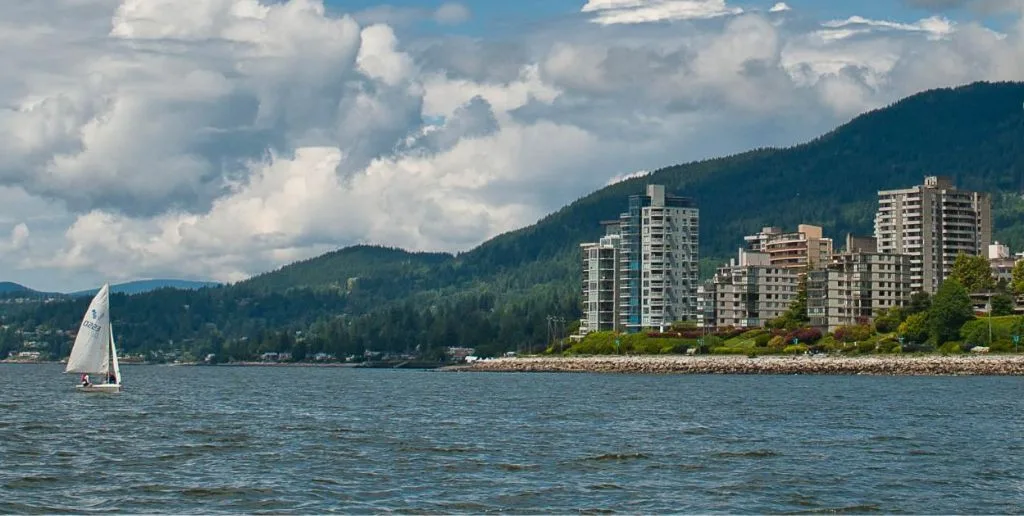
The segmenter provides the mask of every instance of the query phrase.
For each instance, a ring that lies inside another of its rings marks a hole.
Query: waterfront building
[[[924,184],[905,189],[878,191],[879,205],[875,220],[875,235],[880,253],[909,255],[910,259],[910,281],[912,291],[934,294],[943,280],[948,276],[956,256],[961,253],[975,256],[984,255],[991,241],[991,202],[989,194],[957,189],[949,178],[935,176],[925,177]]]
[[[715,287],[713,279],[705,282],[698,286],[697,293],[697,324],[698,328],[716,328]]]
[[[699,211],[693,199],[667,194],[663,185],[648,185],[645,194],[629,196],[628,212],[621,213],[619,220],[620,247],[618,276],[619,282],[618,330],[633,332],[646,328],[663,328],[677,321],[696,321],[699,274],[698,236],[699,228]]]
[[[709,325],[705,322],[705,327],[724,327],[751,328],[764,327],[767,322],[784,314],[796,298],[801,271],[795,268],[772,264],[769,254],[740,249],[737,257],[724,266],[718,268],[710,289],[713,309],[711,313],[713,324]]]
[[[598,242],[581,244],[583,263],[582,296],[582,317],[580,321],[579,334],[583,335],[595,331],[618,331],[619,252],[621,241],[618,221],[602,222],[607,232]]]
[[[1000,282],[1004,281],[1008,283],[1012,282],[1012,272],[1018,258],[1011,254],[1009,247],[1007,245],[996,242],[988,246],[988,258],[991,268],[993,278],[996,282]]]
[[[821,227],[808,224],[800,224],[795,232],[784,233],[779,227],[765,227],[757,234],[744,237],[748,251],[767,253],[771,266],[796,269],[805,271],[822,267],[828,263],[833,251],[833,244],[831,238],[825,238]]]
[[[902,306],[909,301],[911,294],[911,258],[906,255],[879,252],[873,240],[869,238],[848,236],[845,251],[835,255],[826,268],[809,272],[807,281],[808,315],[811,325],[825,332],[835,331],[838,327],[870,322],[877,313],[895,306]]]

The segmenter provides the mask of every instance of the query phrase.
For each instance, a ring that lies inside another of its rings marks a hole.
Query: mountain
[[[995,237],[1015,248],[1024,248],[1024,83],[978,83],[958,88],[927,91],[863,115],[810,142],[783,149],[758,149],[732,156],[672,166],[598,190],[524,228],[495,237],[472,250],[460,254],[416,253],[374,246],[354,246],[290,265],[223,288],[182,291],[163,289],[126,298],[114,295],[112,302],[126,350],[162,349],[172,344],[197,356],[212,352],[238,358],[264,351],[359,353],[365,349],[400,351],[418,346],[431,352],[457,344],[492,351],[544,344],[553,334],[571,330],[571,323],[553,325],[550,316],[571,321],[579,316],[580,242],[597,240],[602,231],[598,221],[615,217],[627,207],[627,196],[642,192],[646,184],[665,184],[668,191],[694,198],[701,208],[701,254],[707,267],[732,256],[744,236],[769,225],[793,228],[800,223],[819,224],[832,238],[841,239],[846,233],[871,234],[878,190],[918,185],[926,175],[950,175],[960,187],[993,192]],[[80,316],[84,300],[26,307],[7,316],[14,324],[72,328]]]
[[[4,294],[23,293],[21,292],[29,293],[37,292],[18,283],[10,282],[0,282],[0,295]]]
[[[208,287],[217,286],[221,284],[215,282],[169,279],[149,279],[147,280],[140,280],[111,285],[110,289],[112,293],[117,293],[130,295],[144,293],[159,289],[168,288],[183,290],[193,290]],[[95,295],[99,288],[91,289],[69,293],[68,295],[75,297]]]

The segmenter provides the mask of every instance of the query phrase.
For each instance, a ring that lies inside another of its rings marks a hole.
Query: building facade
[[[833,244],[831,238],[824,238],[822,227],[806,224],[799,224],[796,232],[784,232],[778,227],[764,227],[759,234],[744,237],[749,251],[767,253],[771,265],[777,267],[805,270],[815,269],[827,265],[833,252]]]
[[[908,302],[912,293],[911,284],[911,256],[878,252],[874,245],[865,245],[865,239],[848,237],[846,251],[835,256],[826,268],[809,272],[807,281],[808,315],[811,325],[825,332],[834,332],[838,327],[870,322],[876,314],[895,306],[902,306]]]
[[[989,261],[993,278],[997,282],[1001,282],[1012,283],[1012,273],[1017,261],[1016,257],[1012,255],[1008,246],[996,242],[988,246],[988,252],[987,256]]]
[[[697,313],[697,291],[699,279],[699,257],[698,250],[699,210],[692,199],[666,194],[663,185],[648,185],[645,195],[630,196],[628,211],[620,215],[619,222],[620,243],[618,276],[619,282],[618,330],[634,332],[646,328],[662,328],[676,321],[695,321]]]
[[[796,298],[800,274],[799,269],[778,266],[771,263],[769,255],[741,249],[737,258],[717,270],[711,286],[705,288],[705,302],[704,327],[726,327],[751,328],[764,327],[767,322],[784,314]],[[708,300],[712,300],[711,311],[707,306]]]
[[[991,238],[991,202],[989,194],[957,189],[948,178],[932,176],[925,178],[924,184],[907,189],[878,191],[879,205],[875,220],[875,235],[880,253],[909,255],[910,259],[910,275],[911,289],[915,292],[921,291],[934,294],[943,280],[948,276],[956,256],[961,253],[977,256],[986,254]]]
[[[606,229],[606,234],[599,242],[581,244],[583,264],[582,293],[582,316],[580,322],[579,334],[583,335],[595,331],[618,331],[619,254],[621,243],[618,221],[603,224]]]

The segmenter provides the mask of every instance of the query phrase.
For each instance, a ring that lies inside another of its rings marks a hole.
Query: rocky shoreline
[[[1024,375],[1024,355],[1007,355],[901,356],[897,355],[860,357],[818,356],[691,356],[671,355],[667,356],[597,356],[575,357],[517,357],[478,361],[472,364],[444,367],[443,371],[488,372],[556,372],[654,374],[757,374],[790,375],[794,374],[837,375],[937,376],[946,375]]]

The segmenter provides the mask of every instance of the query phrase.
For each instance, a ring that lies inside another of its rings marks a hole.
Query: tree
[[[886,310],[882,310],[877,314],[874,322],[875,330],[879,333],[890,333],[897,330],[903,319],[903,310],[899,307],[894,306]]]
[[[806,324],[809,320],[807,313],[807,287],[806,274],[801,276],[798,285],[797,294],[794,300],[786,311],[778,318],[769,322],[768,326],[772,328],[792,330],[800,327]]]
[[[1018,260],[1015,264],[1012,270],[1012,277],[1011,286],[1012,292],[1016,295],[1024,295],[1024,260]]]
[[[930,338],[938,345],[958,339],[961,326],[973,318],[973,308],[967,289],[955,279],[951,278],[943,282],[933,300],[927,318]]]
[[[909,303],[905,309],[905,315],[908,316],[913,314],[924,313],[930,309],[931,305],[931,296],[926,292],[917,292],[912,295]]]
[[[997,294],[991,298],[991,315],[996,316],[1003,316],[1012,315],[1014,310],[1014,298],[1008,294]]]
[[[957,255],[948,279],[953,279],[967,289],[968,293],[975,293],[991,291],[995,286],[995,282],[992,276],[990,263],[986,257],[982,256],[972,256],[961,253]]]
[[[920,343],[928,339],[928,323],[927,314],[923,313],[918,313],[910,316],[899,325],[898,332],[904,339],[905,345],[913,343]]]

